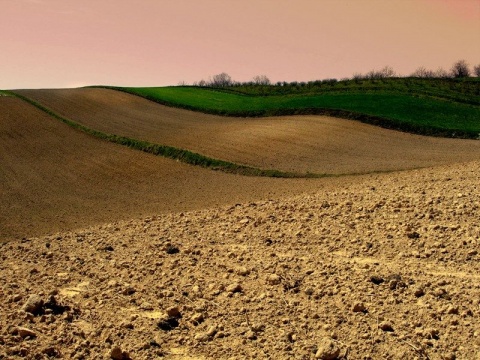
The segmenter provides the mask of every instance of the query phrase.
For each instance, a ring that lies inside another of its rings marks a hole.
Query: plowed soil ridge
[[[45,90],[20,90],[16,92],[35,100],[63,116],[99,131],[189,150],[214,158],[263,169],[274,169],[290,172],[329,174],[364,173],[368,172],[402,170],[478,159],[480,155],[480,141],[468,140],[433,138],[387,130],[353,121],[321,116],[293,116],[262,118],[234,118],[209,115],[163,106],[133,95],[108,89],[94,88],[77,89]]]

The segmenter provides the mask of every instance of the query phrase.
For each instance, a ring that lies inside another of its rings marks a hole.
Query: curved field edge
[[[211,114],[234,117],[256,117],[298,115],[321,115],[354,120],[388,129],[421,135],[451,138],[480,139],[480,107],[431,98],[400,94],[371,94],[367,93],[306,95],[259,96],[236,94],[220,89],[211,89],[188,87],[134,88],[127,88],[107,86],[97,86],[104,88],[120,91],[139,96],[163,105]]]
[[[104,133],[85,126],[59,115],[52,110],[33,100],[25,96],[8,90],[9,95],[14,96],[32,105],[73,128],[100,139],[124,146],[147,153],[180,161],[192,165],[198,166],[212,170],[221,171],[228,173],[249,176],[269,177],[280,178],[315,178],[341,176],[334,174],[327,174],[286,172],[273,169],[261,169],[222,160],[211,158],[191,151],[170,146],[162,145],[134,139],[127,137]]]

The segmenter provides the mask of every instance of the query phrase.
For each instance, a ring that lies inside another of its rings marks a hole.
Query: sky
[[[189,84],[225,71],[236,81],[249,81],[256,75],[266,75],[273,81],[305,81],[330,78],[339,79],[389,66],[401,75],[408,75],[421,66],[433,70],[440,68],[449,69],[456,60],[465,59],[471,66],[480,64],[480,0],[80,0],[0,0],[0,89],[77,87],[89,85],[156,86],[176,85],[183,81]]]

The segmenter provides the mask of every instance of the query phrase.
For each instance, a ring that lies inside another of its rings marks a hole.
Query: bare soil
[[[296,194],[309,190],[322,188],[334,180],[295,180],[242,177],[207,170],[132,150],[93,138],[71,128],[21,100],[11,97],[1,97],[0,105],[0,242],[36,235],[40,235],[123,219],[127,219],[175,211],[183,211]]]
[[[166,107],[136,96],[112,90],[83,88],[79,89],[44,90],[24,90],[19,92],[32,98],[62,115],[97,130],[190,150],[215,158],[266,169],[289,171],[339,174],[410,169],[476,159],[480,158],[480,141],[424,137],[383,129],[354,121],[321,116],[294,116],[263,118],[226,118]]]
[[[438,359],[480,359],[480,184],[478,178],[480,163],[459,152],[457,161],[444,155],[448,165],[391,173],[308,180],[249,178],[201,169],[104,142],[74,130],[18,99],[2,96],[0,106],[0,237],[8,242],[0,245],[0,359]]]
[[[0,358],[151,359],[478,359],[480,354],[480,224],[480,190],[478,186],[479,162],[446,167],[378,175],[347,186],[339,184],[335,191],[314,193],[280,200],[258,201],[232,206],[154,216],[139,220],[123,221],[6,244],[1,248],[0,277]]]

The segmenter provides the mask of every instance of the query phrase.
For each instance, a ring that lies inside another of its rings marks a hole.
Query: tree
[[[224,72],[223,73],[215,75],[212,77],[211,86],[218,87],[226,87],[232,85],[232,81],[231,76]]]
[[[396,76],[396,74],[392,67],[388,66],[386,66],[378,72],[381,74],[381,78],[388,78]]]
[[[470,71],[467,62],[464,60],[459,60],[453,65],[451,69],[451,73],[452,77],[456,78],[460,78],[469,77],[470,75]]]
[[[476,77],[480,77],[480,64],[475,66],[474,67],[474,74]]]
[[[411,77],[426,78],[431,78],[435,77],[435,73],[433,72],[434,71],[428,70],[424,67],[418,67],[411,75]]]
[[[270,85],[271,83],[269,79],[266,75],[258,75],[253,77],[253,83],[257,85]]]
[[[388,66],[386,66],[382,69],[377,71],[378,70],[372,70],[363,76],[363,78],[368,79],[382,79],[386,78],[393,77],[396,75],[392,67]]]
[[[442,68],[438,68],[434,73],[434,76],[432,77],[441,78],[445,79],[450,77],[450,74],[446,70]]]

